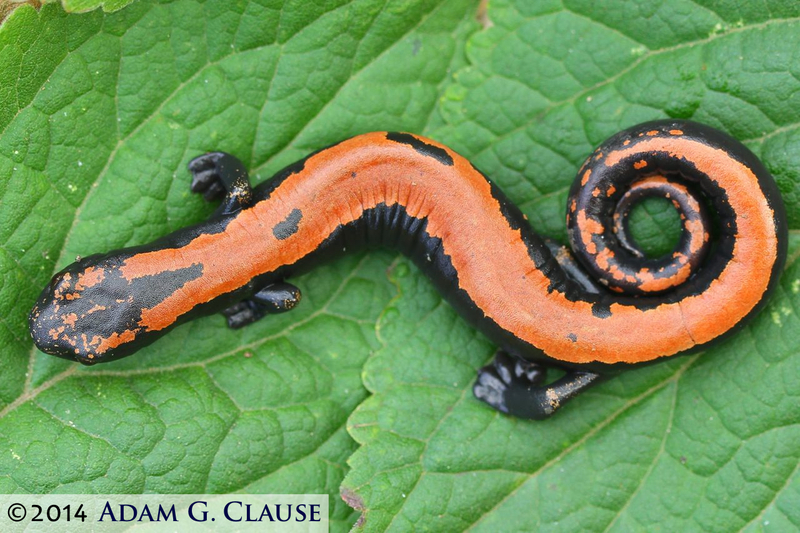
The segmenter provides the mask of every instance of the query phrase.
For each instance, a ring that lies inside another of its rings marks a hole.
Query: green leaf
[[[797,530],[800,526],[800,318],[800,232],[800,68],[800,7],[794,2],[747,3],[730,1],[533,2],[492,0],[487,14],[494,26],[472,35],[467,46],[469,65],[459,71],[440,103],[441,123],[427,133],[464,153],[518,203],[538,231],[566,242],[563,214],[567,191],[580,164],[596,145],[618,130],[642,121],[666,117],[690,118],[716,126],[747,142],[774,174],[784,195],[792,231],[791,257],[780,286],[768,307],[745,330],[705,353],[675,359],[627,373],[586,393],[544,423],[517,420],[487,409],[471,395],[476,370],[489,361],[496,348],[468,327],[404,259],[394,264],[391,276],[400,293],[379,320],[380,350],[366,363],[364,383],[372,394],[350,417],[348,429],[361,446],[348,461],[351,467],[341,490],[345,500],[364,513],[360,521],[366,530],[591,531],[668,531]],[[639,216],[637,234],[651,250],[668,250],[675,235],[674,212],[652,204]]]
[[[337,496],[354,443],[345,430],[346,418],[367,395],[360,378],[363,363],[378,346],[374,322],[394,293],[385,273],[393,256],[379,253],[349,258],[298,279],[305,299],[298,309],[235,332],[227,329],[221,316],[194,321],[129,359],[89,369],[36,352],[27,333],[27,313],[54,271],[71,262],[74,257],[142,243],[202,219],[214,209],[189,192],[188,160],[207,150],[226,150],[244,159],[258,181],[317,148],[358,133],[377,129],[424,130],[451,71],[464,64],[464,37],[478,26],[473,19],[475,3],[469,0],[360,0],[231,2],[227,0],[155,2],[141,0],[114,14],[66,15],[59,5],[18,8],[0,29],[0,362],[0,490],[40,492],[183,492],[226,491],[331,493],[332,516],[338,529],[350,527],[357,517]]]
[[[464,0],[197,1],[152,2],[141,0],[114,14],[67,15],[57,6],[18,9],[0,28],[0,357],[0,492],[328,492],[331,496],[334,529],[347,529],[358,516],[336,494],[361,512],[365,529],[661,529],[665,530],[796,529],[800,526],[798,320],[800,234],[793,233],[792,260],[774,300],[750,327],[713,350],[624,374],[578,399],[548,422],[526,422],[499,415],[471,397],[475,370],[487,361],[495,348],[463,322],[409,263],[384,252],[348,258],[299,279],[305,302],[297,310],[231,333],[216,316],[185,325],[134,357],[88,370],[32,350],[25,314],[52,273],[78,255],[142,243],[208,216],[212,208],[187,192],[186,161],[205,150],[227,150],[241,157],[261,181],[285,164],[349,135],[376,129],[412,130],[434,136],[469,157],[519,203],[538,231],[563,240],[566,190],[583,158],[605,137],[636,122],[667,116],[693,118],[727,130],[750,145],[778,178],[793,228],[800,228],[799,8],[789,0],[688,2],[492,1],[488,16],[493,26],[474,34],[476,2]],[[675,239],[674,211],[651,201],[636,215],[639,243],[657,254]]]
[[[107,12],[111,12],[119,10],[136,0],[62,0],[62,5],[67,12],[77,12],[77,13],[90,11],[100,7]]]
[[[85,12],[100,8],[107,12],[112,12],[121,9],[136,0],[3,0],[0,4],[0,23],[14,10],[24,4],[29,4],[35,6],[43,4],[60,2],[66,12]]]

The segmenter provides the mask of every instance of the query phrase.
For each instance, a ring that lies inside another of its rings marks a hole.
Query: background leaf
[[[472,398],[471,387],[477,369],[489,361],[495,348],[467,327],[405,260],[397,263],[391,276],[400,293],[381,317],[378,331],[383,347],[365,366],[364,380],[371,393],[350,418],[348,430],[362,446],[348,461],[352,468],[342,487],[345,499],[366,512],[361,520],[367,530],[594,530],[731,531],[741,529],[793,531],[800,527],[800,377],[799,337],[800,269],[795,261],[800,241],[794,229],[791,257],[780,288],[768,307],[746,330],[706,353],[677,359],[624,374],[580,397],[549,421],[532,423],[513,419],[487,409]],[[487,13],[494,26],[473,36],[466,47],[471,65],[459,71],[440,104],[444,123],[428,133],[465,154],[517,201],[538,231],[566,241],[563,213],[568,189],[577,168],[596,145],[616,131],[642,121],[666,117],[691,118],[721,128],[744,140],[764,161],[779,181],[793,229],[800,224],[797,193],[800,164],[800,62],[800,7],[795,3],[673,2],[518,2],[495,0]],[[674,211],[652,203],[637,220],[648,247],[656,251],[672,247]]]
[[[493,0],[486,29],[477,32],[475,0],[167,1],[140,1],[114,14],[66,15],[58,5],[18,9],[0,28],[0,359],[0,490],[40,492],[329,492],[335,529],[347,529],[358,517],[337,495],[364,513],[359,523],[367,529],[662,529],[666,530],[795,529],[800,528],[798,320],[798,241],[776,297],[752,325],[716,349],[625,374],[584,395],[548,422],[521,422],[498,414],[471,398],[474,374],[495,348],[463,323],[410,264],[386,252],[348,258],[299,279],[306,300],[296,311],[230,333],[219,316],[188,323],[132,358],[88,370],[34,351],[24,317],[51,274],[76,256],[145,242],[207,216],[213,208],[188,193],[187,160],[206,150],[227,150],[242,158],[259,181],[317,148],[361,132],[383,128],[421,132],[453,146],[496,180],[542,233],[565,241],[563,214],[567,188],[584,157],[607,136],[639,121],[669,116],[702,120],[745,140],[776,175],[794,228],[800,224],[800,61],[800,7],[789,1],[622,2]],[[654,254],[670,248],[676,233],[674,210],[650,201],[636,213],[636,235]]]
[[[1,377],[0,388],[0,490],[42,492],[186,492],[227,491],[331,493],[332,515],[340,529],[349,527],[357,517],[337,495],[354,443],[344,428],[347,417],[367,394],[359,378],[363,363],[376,347],[375,320],[394,292],[384,273],[392,256],[379,253],[345,259],[298,281],[306,297],[298,310],[233,333],[219,315],[195,322],[119,364],[87,369],[34,351],[27,330],[27,312],[54,271],[82,255],[145,242],[205,217],[214,209],[188,192],[187,160],[207,150],[228,150],[244,160],[258,181],[314,149],[358,133],[383,128],[418,131],[426,127],[443,84],[463,61],[464,36],[475,28],[473,2],[416,0],[245,2],[137,2],[114,14],[67,15],[56,5],[18,8],[0,30],[0,312]]]
[[[123,8],[135,0],[62,0],[62,4],[65,10],[69,12],[85,12],[100,8],[107,12],[112,12]]]
[[[67,12],[83,12],[90,11],[94,9],[101,8],[105,11],[110,12],[119,10],[135,0],[32,0],[0,0],[0,23],[15,9],[23,4],[27,4],[37,8],[44,4],[49,3],[60,2]]]

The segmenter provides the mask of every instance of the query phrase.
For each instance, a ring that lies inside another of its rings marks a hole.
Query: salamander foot
[[[249,299],[244,300],[222,311],[222,313],[227,319],[228,326],[233,329],[237,329],[252,323],[269,314],[277,314],[291,310],[298,304],[301,298],[301,292],[296,286],[283,282],[278,282],[270,285],[258,291]]]
[[[591,386],[602,380],[602,375],[586,372],[571,371],[561,378],[548,385],[543,385],[546,375],[546,367],[514,357],[499,349],[491,363],[480,370],[472,391],[476,397],[499,411],[521,418],[542,420],[549,417],[566,402]]]
[[[192,159],[187,166],[192,174],[191,192],[202,194],[207,201],[214,201],[222,196],[222,202],[217,214],[232,214],[253,204],[252,190],[247,170],[239,159],[225,152],[210,152]]]

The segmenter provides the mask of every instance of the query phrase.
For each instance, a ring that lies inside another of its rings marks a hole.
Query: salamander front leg
[[[589,372],[570,371],[563,377],[548,385],[543,385],[546,375],[546,369],[540,365],[517,358],[499,349],[492,363],[482,368],[473,387],[474,395],[497,410],[521,418],[542,420],[549,417],[569,400],[603,379],[601,375]]]
[[[192,174],[191,192],[203,194],[207,201],[212,201],[222,196],[222,203],[216,213],[222,215],[232,214],[251,206],[253,202],[253,196],[248,174],[242,162],[237,158],[225,152],[210,152],[197,157],[189,162],[188,167]]]
[[[228,326],[233,329],[237,329],[254,322],[267,315],[282,313],[293,309],[299,302],[301,298],[301,291],[295,286],[284,282],[280,282],[269,285],[255,293],[251,298],[242,301],[226,309],[222,313],[227,319]]]

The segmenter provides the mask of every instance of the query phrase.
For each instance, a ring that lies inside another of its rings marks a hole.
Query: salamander
[[[602,143],[581,167],[569,193],[566,221],[572,251],[535,234],[519,209],[468,160],[442,144],[414,134],[378,132],[359,135],[319,151],[277,173],[269,180],[252,189],[245,166],[232,155],[214,151],[191,160],[192,190],[210,200],[222,197],[221,204],[207,221],[177,231],[148,244],[84,257],[55,274],[30,313],[30,332],[37,347],[44,352],[86,364],[105,362],[132,354],[183,322],[221,311],[234,329],[271,314],[291,310],[300,302],[300,289],[285,281],[339,256],[372,246],[390,247],[410,257],[453,307],[500,348],[492,362],[480,370],[473,388],[475,396],[498,410],[523,418],[544,419],[579,393],[627,368],[699,350],[732,334],[761,309],[778,280],[786,257],[787,221],[776,183],[756,156],[735,139],[706,125],[682,120],[660,120],[628,128]],[[632,207],[649,195],[669,198],[680,215],[682,234],[672,254],[648,258],[629,233],[628,222]],[[564,376],[548,383],[547,368],[564,369]]]

